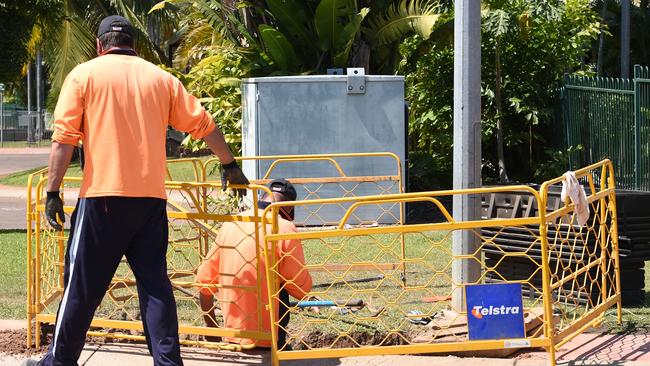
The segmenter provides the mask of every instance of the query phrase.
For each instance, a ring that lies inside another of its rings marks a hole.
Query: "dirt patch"
[[[362,332],[358,331],[352,332],[347,336],[340,337],[336,334],[332,333],[325,333],[321,331],[315,331],[300,340],[292,340],[290,344],[293,350],[303,350],[313,348],[353,348],[362,345],[378,345],[385,346],[402,345],[408,343],[408,339],[405,335],[385,332]]]
[[[31,347],[26,347],[27,329],[22,329],[14,330],[0,331],[0,353],[19,357],[23,356],[26,357],[47,352],[49,346],[53,339],[53,332],[54,330],[52,325],[44,324],[42,328],[40,346],[39,348]],[[97,344],[123,343],[132,344],[144,344],[144,341],[93,336],[86,337],[86,343]],[[92,328],[91,330],[113,333],[131,335],[143,336],[143,333],[135,330],[129,331],[120,329],[104,328]],[[204,336],[181,334],[179,339],[193,341],[204,341]]]
[[[17,330],[0,331],[0,353],[16,356],[23,356],[28,357],[36,354],[40,354],[46,352],[52,340],[51,332],[42,332],[41,345],[39,348],[31,347],[27,347],[26,343],[27,333],[27,329],[19,329]]]
[[[32,345],[32,347],[27,347],[26,343],[27,333],[27,329],[9,330],[0,332],[0,353],[21,357],[21,356],[28,357],[33,355],[46,353],[53,339],[53,325],[43,324],[41,334],[40,347],[36,348]],[[86,342],[95,344],[118,343],[145,343],[123,339],[117,339],[93,336],[86,338]],[[106,331],[120,332],[119,330],[111,329],[100,329]],[[135,335],[141,335],[137,332],[129,333]]]

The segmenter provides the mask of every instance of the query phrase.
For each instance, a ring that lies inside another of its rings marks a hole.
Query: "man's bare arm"
[[[209,134],[202,138],[219,159],[222,164],[228,164],[234,161],[234,156],[226,142],[224,137],[219,128],[216,128]]]
[[[67,144],[63,144],[53,141],[49,158],[48,173],[48,181],[46,191],[51,192],[58,191],[71,160],[75,146]]]
[[[229,184],[240,185],[247,185],[250,183],[239,166],[225,140],[223,134],[216,127],[213,132],[204,137],[203,139],[218,157],[222,165],[221,181],[224,192]],[[245,196],[247,194],[246,189],[240,188],[235,190],[237,195],[241,197]]]

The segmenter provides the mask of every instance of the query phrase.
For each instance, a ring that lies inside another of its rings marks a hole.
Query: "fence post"
[[[635,189],[638,190],[641,188],[641,175],[640,158],[641,160],[640,149],[641,140],[640,137],[640,120],[641,116],[640,105],[640,95],[641,89],[639,83],[639,78],[641,77],[642,69],[641,65],[634,65],[634,78],[633,82],[634,96],[634,130],[635,136],[634,159],[635,185]]]
[[[4,102],[3,98],[4,90],[4,84],[0,84],[0,147],[4,147],[4,127],[5,129],[4,122]]]

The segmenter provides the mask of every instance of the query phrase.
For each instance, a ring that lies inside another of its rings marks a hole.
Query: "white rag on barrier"
[[[563,174],[561,197],[562,202],[566,202],[567,196],[570,198],[575,207],[574,211],[575,211],[578,224],[582,226],[586,224],[590,215],[589,207],[583,186],[579,183],[574,172],[569,171]]]

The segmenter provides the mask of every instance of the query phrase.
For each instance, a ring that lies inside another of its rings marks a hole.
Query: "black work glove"
[[[227,188],[227,184],[247,185],[250,183],[237,163],[235,159],[234,161],[228,164],[222,165],[221,179],[222,189],[225,191]],[[241,197],[246,196],[246,189],[236,189],[236,194]]]
[[[60,197],[60,191],[56,191],[54,192],[47,192],[47,198],[45,208],[45,212],[47,220],[50,226],[56,230],[62,230],[63,228],[62,224],[65,223],[65,216],[63,208],[63,203]],[[57,214],[61,222],[60,224],[57,220]]]

